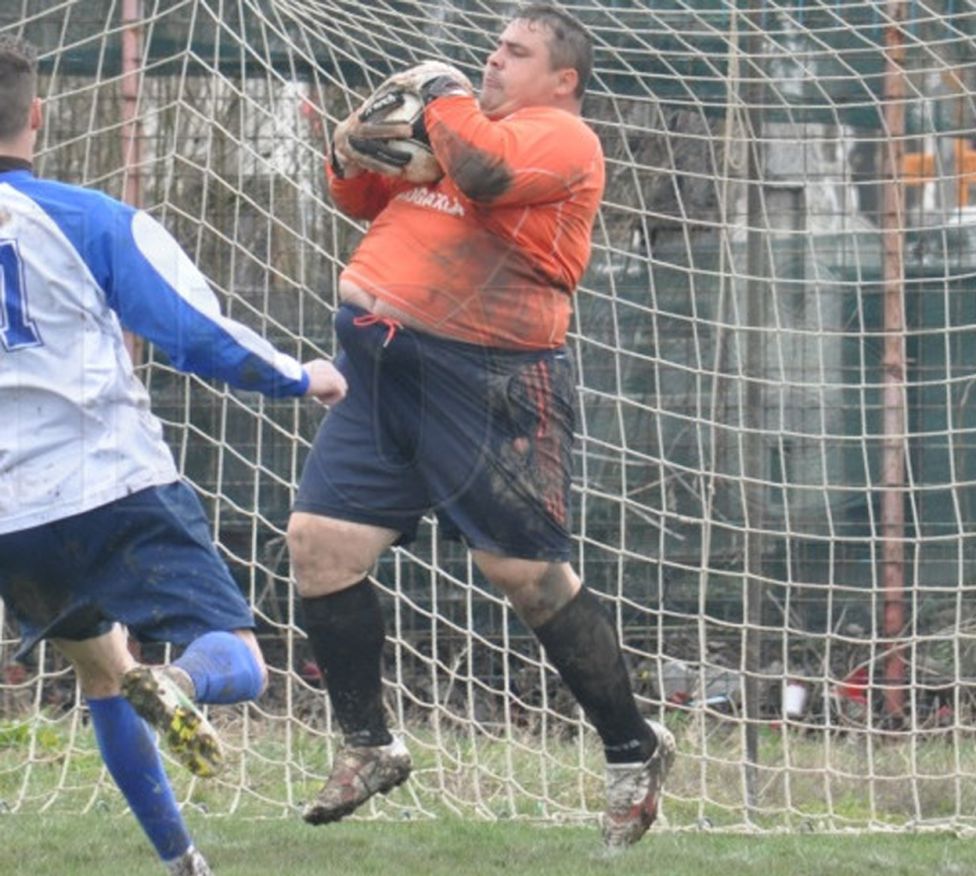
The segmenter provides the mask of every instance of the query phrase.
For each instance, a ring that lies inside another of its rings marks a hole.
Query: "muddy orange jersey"
[[[441,335],[481,345],[515,349],[544,349],[562,345],[569,325],[573,293],[589,260],[591,231],[604,188],[604,163],[601,145],[594,132],[579,117],[551,107],[524,108],[499,121],[489,121],[470,96],[445,96],[429,104],[425,114],[432,147],[446,174],[439,183],[419,186],[370,172],[342,181],[329,172],[333,201],[348,215],[373,222],[341,276]]]

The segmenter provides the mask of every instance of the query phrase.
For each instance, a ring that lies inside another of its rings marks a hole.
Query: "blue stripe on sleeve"
[[[221,315],[217,299],[203,275],[168,232],[154,218],[95,191],[25,176],[16,186],[44,209],[80,254],[123,326],[165,350],[175,367],[204,377],[221,379],[238,388],[257,391],[272,396],[295,396],[305,394],[309,378],[297,361],[281,353],[252,330]]]

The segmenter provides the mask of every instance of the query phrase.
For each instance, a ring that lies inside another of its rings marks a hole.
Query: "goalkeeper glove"
[[[425,126],[423,108],[437,98],[451,94],[473,95],[474,89],[467,77],[458,69],[442,62],[428,61],[389,77],[358,109],[339,124],[334,132],[330,162],[336,177],[344,178],[350,163],[384,174],[400,176],[413,159],[412,152],[396,146],[396,140],[411,140],[429,146],[429,138]],[[389,119],[389,115],[402,107],[414,95],[420,103],[419,112],[409,121]]]
[[[367,169],[386,174],[395,173],[410,160],[409,154],[394,151],[386,141],[390,138],[409,136],[410,125],[384,125],[362,120],[362,106],[338,124],[333,134],[330,156],[331,169],[340,180],[350,175],[350,166]]]
[[[425,106],[437,98],[448,95],[473,95],[474,89],[465,74],[451,65],[436,61],[428,61],[390,77],[383,85],[394,85],[406,91],[418,94]]]

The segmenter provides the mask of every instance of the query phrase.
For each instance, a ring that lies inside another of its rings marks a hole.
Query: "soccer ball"
[[[425,104],[417,93],[397,88],[385,90],[381,88],[366,104],[360,114],[361,119],[370,123],[405,123],[411,125],[412,135],[408,138],[393,138],[383,141],[384,147],[397,154],[409,154],[409,161],[396,172],[391,168],[391,173],[399,178],[418,184],[433,183],[440,179],[444,172],[432,151],[423,122]]]
[[[461,71],[451,65],[438,61],[427,61],[386,79],[359,110],[359,119],[364,125],[379,126],[396,123],[409,125],[412,132],[410,137],[360,141],[355,147],[371,153],[385,166],[382,172],[410,182],[421,184],[436,182],[443,176],[443,171],[431,149],[424,122],[425,105],[421,95],[425,86],[442,79],[468,94],[474,93],[471,83]]]

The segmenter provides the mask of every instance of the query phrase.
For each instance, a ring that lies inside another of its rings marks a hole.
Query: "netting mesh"
[[[589,270],[579,291],[571,344],[578,361],[580,429],[576,450],[577,567],[617,620],[643,709],[675,729],[681,754],[663,809],[671,825],[827,828],[975,824],[976,637],[972,575],[976,524],[976,417],[970,397],[976,372],[976,9],[971,2],[583,0],[561,4],[591,27],[597,48],[594,80],[584,111],[607,153],[608,184]],[[41,174],[101,188],[144,206],[173,231],[217,287],[227,310],[299,358],[331,353],[337,273],[364,229],[335,212],[323,187],[322,135],[393,69],[432,57],[448,58],[478,82],[483,58],[515,5],[483,2],[324,2],[320,0],[9,0],[0,11],[0,31],[25,35],[41,49],[46,118],[37,166]],[[410,784],[366,813],[585,819],[601,806],[600,760],[596,738],[510,609],[428,520],[417,543],[383,559],[376,571],[389,621],[388,701],[420,765]],[[145,349],[141,371],[182,469],[204,496],[221,550],[255,607],[272,676],[269,692],[254,706],[213,709],[235,752],[232,769],[214,784],[181,784],[182,797],[216,811],[280,815],[307,797],[327,769],[336,737],[291,590],[283,533],[301,464],[320,415],[315,406],[267,400],[176,374],[157,351]],[[48,648],[25,669],[9,662],[18,632],[8,616],[0,642],[0,798],[10,810],[81,809],[120,799],[98,764],[70,673]]]

